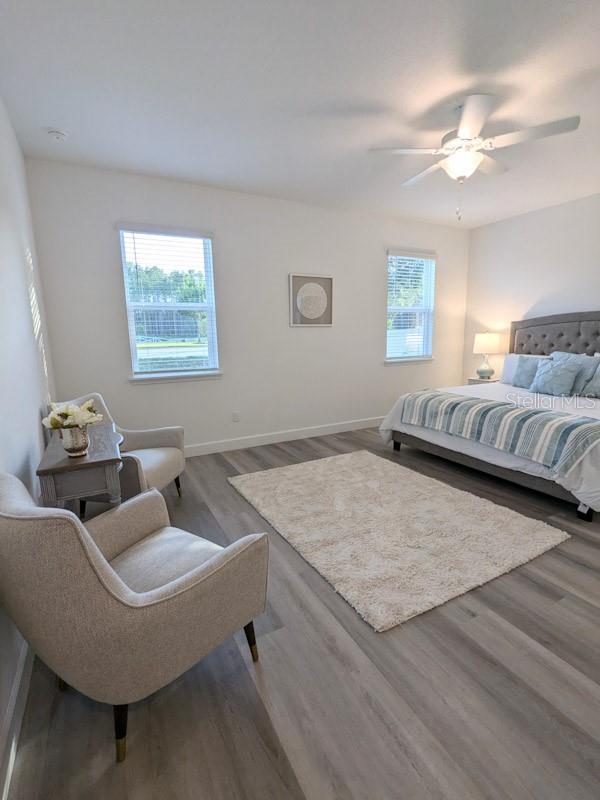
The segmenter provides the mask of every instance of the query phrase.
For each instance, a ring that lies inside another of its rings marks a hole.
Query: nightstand
[[[484,379],[476,378],[468,378],[468,385],[485,384],[499,382],[499,378]]]

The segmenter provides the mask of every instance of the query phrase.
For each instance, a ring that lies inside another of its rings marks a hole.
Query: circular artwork
[[[302,316],[308,319],[316,319],[320,317],[325,313],[328,303],[327,295],[323,287],[316,283],[312,282],[307,282],[298,290],[297,294],[296,303],[298,310]]]

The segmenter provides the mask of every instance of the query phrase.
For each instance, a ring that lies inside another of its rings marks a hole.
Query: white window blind
[[[198,236],[168,234],[121,229],[120,234],[133,374],[199,372],[218,369],[218,357],[211,239]]]
[[[431,357],[432,353],[435,270],[435,259],[433,255],[403,254],[389,252],[388,258],[387,311],[387,336],[386,359],[405,359]]]

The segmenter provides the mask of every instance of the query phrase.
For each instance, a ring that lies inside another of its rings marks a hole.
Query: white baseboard
[[[11,778],[15,760],[17,748],[29,687],[34,657],[33,651],[24,640],[20,653],[8,704],[0,731],[0,800],[7,800]]]
[[[186,458],[196,456],[231,450],[234,450],[298,439],[344,432],[379,426],[383,417],[365,418],[336,423],[240,437],[184,446]]]

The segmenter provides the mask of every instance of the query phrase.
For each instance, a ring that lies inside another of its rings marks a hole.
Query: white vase
[[[89,436],[87,430],[87,426],[81,427],[65,428],[61,429],[61,435],[63,446],[69,457],[81,457],[87,454],[89,446]]]

